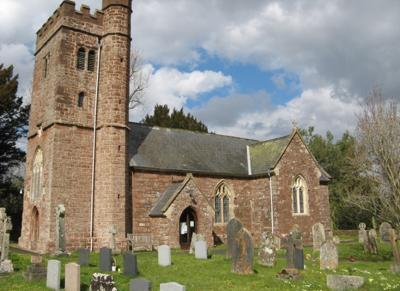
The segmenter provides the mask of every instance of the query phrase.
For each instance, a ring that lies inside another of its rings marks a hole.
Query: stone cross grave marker
[[[325,231],[324,227],[322,223],[317,223],[312,226],[313,245],[313,250],[319,250],[323,242],[326,240]]]
[[[362,222],[359,225],[358,239],[359,243],[364,243],[364,239],[366,231],[366,224]]]
[[[294,239],[294,267],[299,270],[303,270],[304,268],[304,252],[303,245],[301,237],[300,239]]]
[[[109,234],[110,232],[111,237],[110,238],[110,247],[113,252],[116,252],[117,251],[116,244],[116,239],[117,229],[115,225],[112,225]]]
[[[287,234],[282,240],[282,246],[285,250],[286,248],[286,253],[285,257],[286,259],[286,267],[289,269],[293,269],[294,267],[294,249],[295,251],[294,244],[294,240],[291,234]]]
[[[124,253],[123,256],[123,265],[124,269],[123,271],[124,275],[134,277],[136,277],[138,273],[137,260],[137,258],[135,254],[128,253]]]
[[[232,262],[232,272],[240,274],[253,274],[253,267],[254,247],[253,240],[250,233],[246,228],[242,228],[241,230],[237,232],[234,238],[231,250]]]
[[[195,244],[195,258],[198,259],[208,259],[207,246],[207,242],[205,241],[196,241]]]
[[[47,271],[46,287],[51,289],[58,290],[60,289],[60,285],[61,267],[61,262],[57,260],[48,260]]]
[[[271,232],[263,232],[262,234],[262,238],[261,245],[259,249],[258,258],[259,256],[259,263],[264,266],[272,267],[275,266],[276,262],[276,247],[274,243],[274,237]]]
[[[231,254],[232,245],[234,244],[235,237],[237,234],[243,227],[242,223],[237,219],[235,218],[233,218],[228,222],[227,227],[227,251],[226,256],[227,258],[231,258],[232,255]]]
[[[56,253],[64,253],[65,251],[65,206],[61,204],[56,207]]]
[[[171,282],[167,283],[161,283],[160,286],[160,291],[186,291],[186,287],[185,286],[175,282]]]
[[[129,291],[151,291],[151,282],[148,280],[141,278],[137,279],[131,279],[130,282],[129,287]]]
[[[89,265],[90,257],[90,249],[80,248],[78,252],[79,252],[79,265],[83,266],[87,266]]]
[[[65,291],[80,291],[80,265],[75,263],[69,263],[65,265]]]
[[[320,249],[320,268],[321,270],[328,269],[335,270],[338,266],[338,251],[336,245],[333,241],[334,240],[327,239],[322,245]]]
[[[171,250],[169,246],[167,245],[162,245],[158,247],[158,264],[161,266],[170,266],[171,264]]]
[[[112,251],[110,248],[104,247],[100,249],[100,271],[103,272],[111,272],[112,270]]]
[[[10,240],[10,233],[9,233],[12,229],[12,227],[11,218],[7,216],[4,208],[0,208],[0,237],[1,242],[0,249],[1,253],[0,260],[0,273],[10,273],[14,271],[13,265],[11,260],[8,259]]]

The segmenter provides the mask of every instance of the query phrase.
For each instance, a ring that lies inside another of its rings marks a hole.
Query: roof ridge
[[[291,134],[289,134],[287,135],[278,137],[262,141],[257,142],[250,145],[250,146],[254,146],[268,142],[271,142],[284,139],[291,137]]]

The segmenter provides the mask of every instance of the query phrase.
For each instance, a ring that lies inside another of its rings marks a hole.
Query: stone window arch
[[[222,181],[217,186],[215,190],[214,200],[215,214],[215,223],[228,223],[231,218],[233,218],[233,205],[234,195],[229,185]]]
[[[42,151],[39,147],[36,151],[33,162],[32,173],[31,186],[31,190],[30,195],[32,200],[34,200],[40,198],[42,194],[43,184],[43,153]]]
[[[86,53],[85,49],[81,47],[81,48],[78,49],[77,56],[77,69],[82,70],[86,69],[85,68],[85,65]]]
[[[301,175],[297,175],[294,181],[292,188],[292,211],[294,215],[308,215],[309,211],[308,204],[308,189],[306,181]]]

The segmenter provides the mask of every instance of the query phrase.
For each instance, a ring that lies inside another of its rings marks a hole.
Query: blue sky
[[[130,112],[130,120],[139,121],[147,113],[151,112],[155,104],[167,104],[171,107],[182,107],[203,121],[213,132],[259,139],[266,139],[289,133],[295,120],[301,127],[315,126],[318,133],[324,133],[329,130],[339,137],[345,130],[354,130],[360,101],[378,84],[386,96],[400,96],[398,81],[400,77],[398,50],[400,46],[400,1],[345,0],[251,0],[247,1],[237,0],[135,0],[133,4],[132,27],[133,48],[141,56],[143,73],[148,79],[148,85],[142,100],[143,105]],[[20,76],[20,91],[28,102],[34,60],[35,32],[60,4],[60,0],[0,0],[0,62],[14,65]],[[76,2],[76,10],[84,3],[89,5],[93,10],[101,8],[101,0],[80,0]]]

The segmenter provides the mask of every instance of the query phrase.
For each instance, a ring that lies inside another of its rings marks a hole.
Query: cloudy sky
[[[202,120],[213,131],[224,134],[263,139],[289,133],[293,120],[302,127],[315,126],[318,132],[323,133],[329,130],[338,136],[346,130],[353,130],[360,99],[378,85],[387,96],[400,96],[399,82],[400,78],[400,1],[338,0],[290,0],[285,1],[249,0],[135,0],[133,8],[133,45],[143,58],[143,70],[150,75],[143,106],[130,113],[131,120],[138,121],[158,103],[184,109]],[[61,0],[0,0],[0,63],[14,64],[20,76],[21,85],[20,93],[24,94],[29,87],[32,73],[35,32],[59,5]],[[77,7],[86,2],[93,10],[101,7],[101,0],[78,0]]]

